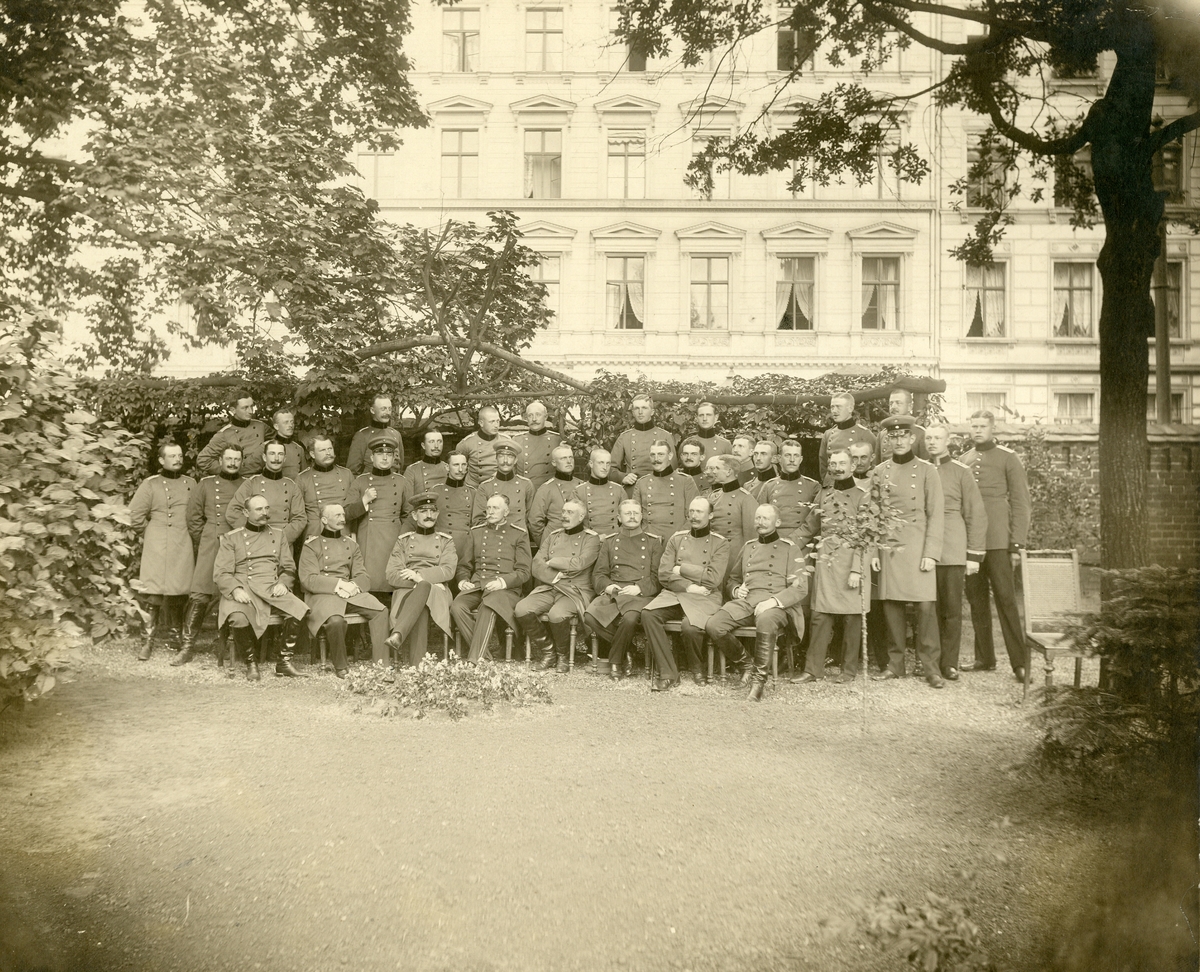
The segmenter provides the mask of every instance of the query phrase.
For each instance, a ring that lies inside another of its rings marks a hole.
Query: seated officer
[[[348,612],[371,618],[384,610],[384,605],[369,593],[370,580],[361,551],[356,540],[343,534],[346,518],[342,505],[330,503],[323,506],[320,515],[321,533],[307,538],[301,550],[299,572],[300,584],[309,608],[307,623],[309,632],[314,638],[324,628],[336,676],[344,679],[347,671],[346,640],[347,623],[345,617]]]
[[[756,633],[750,700],[761,700],[776,640],[791,618],[798,637],[803,636],[804,626],[800,603],[808,592],[801,547],[778,534],[779,513],[772,505],[764,504],[757,507],[754,518],[757,539],[745,543],[730,573],[729,585],[732,599],[710,618],[706,626],[707,635],[730,657],[741,658],[743,651],[732,631],[753,619]]]
[[[636,500],[626,499],[620,505],[620,530],[602,539],[593,575],[593,588],[599,592],[584,614],[585,625],[609,648],[610,676],[614,680],[623,677],[625,655],[640,623],[641,611],[661,589],[657,571],[664,547],[661,538],[642,529],[642,509]]]
[[[515,614],[519,632],[530,637],[532,642],[545,643],[545,634],[540,615],[547,614],[551,642],[539,667],[544,670],[554,666],[557,657],[557,670],[562,674],[568,672],[569,631],[571,617],[582,617],[593,596],[592,573],[599,551],[599,535],[584,527],[585,510],[579,500],[571,499],[563,505],[560,516],[562,527],[547,534],[533,562],[532,572],[539,585],[516,605]]]
[[[401,534],[396,541],[386,566],[386,579],[393,588],[391,611],[392,633],[385,642],[400,659],[400,649],[408,643],[408,665],[417,665],[427,652],[429,618],[449,637],[451,597],[446,585],[453,580],[458,563],[453,536],[448,532],[437,532],[438,507],[436,496],[427,492],[414,497],[412,504],[415,529]]]
[[[245,525],[221,535],[214,565],[214,581],[221,595],[217,626],[230,625],[236,645],[246,662],[247,679],[260,679],[259,665],[263,659],[261,642],[273,613],[301,619],[309,610],[304,602],[290,593],[295,577],[295,566],[290,543],[282,529],[269,525],[270,506],[266,496],[255,494],[247,499],[245,505]],[[285,670],[282,657],[276,668],[276,675],[293,674]]]

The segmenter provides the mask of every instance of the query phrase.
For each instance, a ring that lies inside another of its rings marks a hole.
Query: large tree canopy
[[[898,48],[920,45],[944,55],[945,70],[931,88],[937,107],[976,113],[989,122],[979,163],[953,190],[993,179],[984,214],[956,256],[975,264],[986,263],[1011,218],[1007,210],[1024,192],[1037,201],[1051,172],[1058,176],[1059,194],[1075,207],[1074,225],[1090,226],[1101,213],[1107,234],[1098,263],[1104,294],[1099,327],[1101,382],[1100,431],[1103,561],[1109,567],[1141,566],[1147,558],[1145,510],[1147,339],[1155,330],[1150,290],[1166,193],[1154,189],[1154,154],[1200,125],[1200,11],[1188,0],[1024,0],[955,4],[917,0],[816,0],[778,8],[758,0],[621,0],[619,34],[636,50],[659,57],[679,52],[685,65],[697,65],[705,52],[732,47],[761,31],[786,26],[798,31],[830,62],[868,74],[881,68]],[[900,117],[908,102],[849,79],[794,105],[795,123],[781,131],[754,125],[714,143],[693,161],[688,180],[704,189],[715,164],[754,174],[795,167],[794,189],[812,181],[826,185],[847,171],[865,183],[883,152],[900,178],[919,182],[929,171],[919,146],[903,140]],[[1105,56],[1115,61],[1104,93],[1080,112],[1078,96],[1061,97],[1059,80],[1093,73]],[[1163,119],[1156,112],[1156,80],[1166,76],[1191,105],[1180,117]],[[797,85],[804,69],[798,66],[779,83],[778,97]],[[1076,163],[1078,153],[1090,147],[1090,173]]]

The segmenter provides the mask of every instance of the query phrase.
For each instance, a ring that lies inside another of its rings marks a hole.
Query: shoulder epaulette
[[[864,431],[870,432],[870,429],[861,423],[856,423],[855,427]]]
[[[453,536],[449,533],[441,531],[437,531],[435,535],[445,538],[445,539],[453,541]]]
[[[691,530],[684,529],[686,530],[681,530],[676,532],[672,534],[672,538],[675,537],[689,534]]]
[[[923,459],[919,457],[915,457],[916,461],[925,465],[933,465],[929,460]]]
[[[527,528],[515,523],[509,523],[508,525],[519,530],[519,531],[528,533]]]
[[[599,534],[595,531],[589,528],[585,528],[583,532],[590,535],[599,537]]]
[[[779,540],[790,545],[795,545],[794,541],[786,537],[778,537]]]
[[[213,480],[215,481],[218,477],[215,475],[208,475],[201,478],[200,481],[201,483],[207,480]]]
[[[663,538],[656,534],[652,533],[648,531],[643,531],[645,535],[657,540],[661,540]]]
[[[1015,451],[1011,448],[997,443],[996,448],[1011,454],[1015,454]]]
[[[398,535],[397,539],[403,539],[413,535],[415,531],[410,530],[402,533]]]
[[[965,469],[970,470],[970,467],[966,464],[957,459],[953,459],[950,461],[954,464],[956,464]]]
[[[729,540],[725,536],[720,534],[715,531],[710,531],[710,536],[720,539],[725,540]]]
[[[321,535],[315,534],[304,539],[304,544],[307,544],[317,539]]]
[[[225,431],[233,427],[233,422],[226,424],[219,429],[217,433]]]

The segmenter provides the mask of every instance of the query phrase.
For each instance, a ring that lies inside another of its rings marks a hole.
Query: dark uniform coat
[[[828,455],[832,452],[842,450],[857,442],[867,442],[873,450],[877,448],[877,438],[868,428],[852,418],[846,423],[837,424],[825,430],[822,434],[819,449],[819,469],[822,480],[826,479]]]
[[[240,529],[246,522],[246,504],[252,496],[261,495],[266,497],[270,505],[269,524],[284,531],[288,543],[293,543],[304,534],[307,522],[300,487],[292,480],[285,477],[273,478],[269,473],[263,472],[246,478],[236,492],[229,505],[226,515],[229,526]]]
[[[875,598],[908,602],[936,602],[936,571],[921,572],[918,565],[923,558],[941,559],[944,525],[944,504],[940,477],[935,467],[929,462],[913,457],[908,463],[899,463],[890,459],[875,467],[874,476],[886,489],[885,502],[900,514],[901,522],[889,541],[896,547],[880,551],[881,569]]]
[[[770,503],[776,507],[780,516],[779,532],[786,535],[799,528],[805,521],[815,502],[821,488],[820,483],[799,473],[781,473],[778,477],[769,481],[763,485],[758,497],[760,505]]]
[[[437,499],[439,513],[435,526],[436,530],[448,533],[454,538],[456,552],[459,560],[462,560],[471,525],[471,517],[474,505],[475,488],[464,484],[455,486],[448,481],[429,490]]]
[[[703,461],[718,455],[732,455],[732,441],[712,430],[710,435],[698,429],[693,435],[701,443]]]
[[[803,547],[787,538],[777,535],[773,541],[763,544],[757,536],[744,544],[730,571],[728,589],[731,596],[736,588],[743,584],[749,589],[746,598],[733,598],[722,606],[726,614],[739,623],[753,624],[755,605],[774,597],[790,619],[798,637],[803,637],[805,626],[801,605],[808,591],[807,576],[804,572],[805,560]]]
[[[691,530],[679,531],[667,539],[659,567],[659,579],[663,589],[644,609],[649,610],[680,604],[691,626],[703,629],[706,623],[722,606],[722,586],[728,570],[730,544],[726,538],[707,528],[702,537],[696,537]],[[708,595],[689,593],[686,588],[691,584],[697,584],[711,591]],[[673,567],[680,566],[680,576],[674,576]]]
[[[553,477],[546,480],[539,486],[535,486],[535,493],[529,509],[528,524],[532,543],[539,546],[548,525],[555,527],[560,523],[562,506],[569,500],[576,498],[576,488],[582,483],[571,475],[566,480],[559,478],[556,471]]]
[[[930,460],[926,445],[926,433],[924,427],[914,424],[912,430],[916,440],[911,450],[919,459]],[[892,453],[892,445],[887,435],[879,435],[876,447],[876,460],[877,464],[890,457]]]
[[[187,527],[197,551],[191,586],[191,593],[211,596],[217,593],[213,572],[220,536],[232,529],[226,517],[226,513],[235,493],[243,482],[241,475],[229,478],[219,474],[202,478],[196,489],[191,491],[186,512]]]
[[[388,591],[392,589],[386,578],[386,566],[396,541],[402,531],[404,518],[408,512],[407,482],[402,475],[392,472],[382,475],[373,470],[356,477],[351,485],[345,511],[348,521],[355,522],[356,535],[370,579],[370,591]],[[363,494],[374,486],[377,494],[368,511],[363,502]]]
[[[229,422],[217,431],[197,456],[196,464],[199,471],[205,475],[218,474],[221,454],[228,445],[236,445],[242,449],[243,459],[240,471],[245,478],[263,470],[263,445],[273,433],[263,422],[253,419],[246,423]]]
[[[533,483],[527,478],[514,472],[502,480],[498,472],[482,483],[475,491],[472,513],[472,525],[478,525],[484,522],[486,515],[486,504],[491,495],[504,494],[509,500],[508,520],[526,527],[534,496]]]
[[[300,489],[306,517],[306,536],[316,536],[322,532],[321,511],[326,504],[337,504],[345,508],[354,477],[348,468],[334,464],[329,470],[321,470],[314,466],[304,470],[296,481]]]
[[[468,466],[465,483],[476,488],[484,481],[493,476],[496,470],[496,460],[494,446],[499,433],[486,437],[478,430],[461,439],[455,449],[468,457]],[[516,459],[520,462],[520,453]]]
[[[756,536],[754,517],[759,502],[743,486],[729,492],[721,486],[714,486],[708,497],[714,508],[710,528],[728,539],[730,544],[731,558],[735,558],[744,543]],[[732,569],[732,561],[727,564],[727,569]]]
[[[424,455],[406,468],[403,476],[407,481],[410,495],[414,496],[424,492],[432,491],[434,487],[445,482],[448,476],[448,464],[440,459],[431,462]]]
[[[418,528],[401,534],[397,539],[386,566],[386,578],[390,587],[394,588],[391,607],[391,618],[395,620],[408,593],[415,587],[415,583],[400,576],[401,571],[408,569],[416,570],[424,581],[432,585],[427,603],[433,622],[449,636],[450,632],[449,608],[451,597],[445,585],[454,579],[458,564],[454,538],[449,533],[432,530],[427,533]]]
[[[463,557],[459,562],[456,574],[459,584],[468,580],[482,588],[489,581],[500,578],[505,581],[506,589],[483,594],[480,605],[491,609],[511,627],[515,627],[514,609],[521,596],[521,587],[530,579],[532,560],[528,534],[523,527],[507,522],[495,527],[485,524],[471,528]]]
[[[310,610],[307,619],[309,631],[315,635],[331,616],[344,616],[348,605],[372,612],[382,611],[386,607],[368,592],[370,582],[359,546],[353,538],[343,535],[330,537],[323,534],[308,537],[302,546],[299,564],[299,580]],[[351,581],[359,586],[360,594],[346,599],[335,593],[337,581]]]
[[[267,442],[284,445],[285,451],[285,456],[281,471],[284,477],[297,481],[299,476],[309,465],[308,457],[304,447],[294,436],[284,439],[276,433]]]
[[[663,550],[663,540],[655,534],[639,529],[634,534],[623,529],[601,539],[599,551],[593,573],[593,588],[598,594],[588,607],[588,612],[606,626],[612,623],[620,614],[645,607],[662,588],[657,574]],[[640,592],[636,595],[618,593],[613,598],[604,592],[612,583],[623,587],[636,584]]]
[[[944,565],[965,565],[968,559],[981,563],[987,550],[988,519],[985,505],[970,468],[946,455],[938,458],[937,466],[943,489],[945,522],[942,554],[938,563]]]
[[[983,500],[987,517],[987,550],[1006,550],[1013,552],[1027,543],[1031,514],[1031,506],[1026,475],[1019,457],[1010,448],[997,444],[990,448],[973,448],[959,458],[971,471]]]
[[[248,618],[256,636],[260,638],[265,632],[273,608],[296,619],[303,618],[308,609],[306,604],[290,592],[295,579],[295,568],[290,541],[286,540],[283,531],[268,525],[258,531],[245,527],[235,528],[221,537],[214,568],[215,583],[221,595],[218,616],[218,627],[223,626],[231,614],[241,612]],[[239,586],[250,595],[250,604],[240,604],[232,598],[233,592]],[[277,582],[281,583],[290,590],[280,598],[271,596],[270,590]]]
[[[654,441],[662,439],[672,445],[668,458],[671,463],[675,463],[675,436],[663,428],[653,425],[644,429],[640,428],[636,427],[622,431],[610,451],[612,467],[609,478],[619,481],[630,472],[636,473],[639,478],[652,472],[649,451]]]
[[[588,479],[576,486],[575,495],[584,505],[586,510],[585,525],[603,536],[617,531],[619,523],[619,503],[628,497],[620,483],[605,480],[602,484],[589,475]]]
[[[145,528],[140,566],[141,589],[145,594],[170,596],[188,594],[191,589],[194,564],[192,539],[189,533],[187,514],[190,495],[197,489],[196,480],[186,475],[171,477],[152,475],[141,482],[129,505],[132,527],[139,531]]]
[[[543,428],[540,433],[527,432],[519,433],[512,438],[519,450],[515,471],[531,480],[536,491],[553,476],[555,472],[551,458],[551,453],[562,441],[561,436],[556,432]]]
[[[380,434],[386,434],[391,441],[395,452],[393,470],[402,470],[404,466],[404,447],[401,432],[389,425],[378,425],[373,422],[369,426],[359,429],[353,437],[349,449],[346,465],[355,476],[368,472],[372,466],[369,441]]]
[[[593,598],[592,573],[599,553],[600,539],[595,531],[583,527],[571,535],[561,528],[553,530],[546,536],[532,562],[532,574],[538,583],[531,594],[553,591],[570,599],[582,621],[582,615]],[[562,577],[556,583],[554,579],[561,571]]]
[[[633,497],[641,503],[643,514],[643,527],[661,536],[669,536],[686,526],[688,506],[698,494],[694,479],[688,475],[668,468],[665,475],[655,472],[641,477],[633,488]]]
[[[872,548],[864,552],[849,547],[833,537],[852,528],[860,504],[868,493],[857,484],[843,491],[833,486],[822,488],[804,522],[791,536],[798,544],[810,549],[809,559],[813,569],[811,610],[824,614],[861,615],[865,596],[867,608],[870,604],[871,571],[866,568],[876,553]],[[848,587],[849,575],[853,572],[860,573],[860,587],[856,589]]]

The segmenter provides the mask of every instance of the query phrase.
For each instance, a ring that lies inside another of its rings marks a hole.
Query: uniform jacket
[[[354,477],[348,468],[335,464],[331,469],[321,470],[314,466],[304,470],[297,480],[305,510],[306,520],[305,536],[314,536],[323,532],[320,518],[322,508],[328,504],[339,504],[345,508]]]
[[[561,435],[544,427],[539,433],[527,432],[519,433],[513,437],[519,450],[515,471],[531,480],[536,491],[555,474],[550,452],[562,442]]]
[[[475,488],[467,485],[453,485],[448,481],[429,490],[437,498],[439,514],[434,529],[450,534],[454,539],[458,560],[462,560],[471,525],[471,517],[474,505]]]
[[[915,440],[911,452],[921,459],[930,460],[926,445],[926,435],[925,428],[919,425],[913,425]],[[886,435],[879,435],[876,447],[876,465],[892,455],[892,444]]]
[[[780,516],[779,531],[786,535],[799,528],[805,521],[815,502],[821,487],[817,481],[798,473],[785,473],[781,472],[778,477],[765,483],[759,493],[758,499],[760,504],[770,503],[776,507]]]
[[[833,537],[852,527],[860,504],[868,493],[858,485],[852,485],[844,491],[833,486],[822,488],[804,523],[791,535],[793,539],[808,550],[809,561],[813,568],[811,607],[813,611],[828,614],[858,615],[862,613],[865,598],[866,607],[870,605],[871,571],[864,568],[864,560],[869,564],[876,552],[872,549],[864,551],[854,550]],[[849,575],[853,572],[860,573],[860,587],[856,589],[848,586]]]
[[[805,560],[803,548],[791,540],[776,534],[773,540],[764,544],[757,536],[744,544],[731,569],[727,589],[731,600],[722,606],[732,618],[749,621],[754,615],[753,608],[763,601],[775,598],[792,623],[798,636],[803,637],[804,625],[802,605],[808,590],[807,576],[804,572]],[[734,598],[734,591],[743,584],[749,589],[746,598]]]
[[[727,438],[717,433],[713,430],[707,435],[701,430],[697,429],[694,435],[701,442],[703,459],[705,461],[714,456],[732,454],[732,442]]]
[[[476,489],[472,512],[472,526],[479,525],[486,520],[486,502],[491,496],[499,493],[508,497],[509,501],[508,521],[526,526],[534,497],[533,484],[529,479],[514,472],[504,478],[497,472]]]
[[[242,448],[243,456],[241,472],[245,478],[263,470],[263,444],[272,434],[263,422],[253,419],[246,423],[229,422],[217,431],[197,456],[197,468],[205,475],[218,474],[221,453],[229,445],[236,445]]]
[[[529,509],[528,524],[532,543],[539,546],[548,525],[557,525],[560,521],[562,507],[569,500],[575,498],[576,488],[582,483],[572,476],[564,480],[559,478],[557,473],[536,489],[535,493]]]
[[[655,534],[639,529],[632,533],[624,529],[602,538],[593,574],[593,588],[597,595],[587,610],[604,625],[610,625],[620,614],[645,607],[661,589],[658,570],[663,550],[663,540]],[[617,594],[613,598],[604,592],[612,584],[626,586],[637,584],[641,593],[636,595]]]
[[[397,539],[386,566],[386,581],[394,589],[391,606],[391,616],[395,620],[408,593],[415,587],[415,583],[400,576],[404,569],[416,570],[424,581],[432,585],[427,603],[432,619],[443,632],[450,634],[449,609],[451,598],[446,585],[454,579],[458,564],[455,542],[451,534],[432,529],[427,532],[418,527],[413,530],[402,533]]]
[[[960,457],[960,461],[970,469],[983,499],[988,521],[987,548],[1014,551],[1027,543],[1031,516],[1031,506],[1026,475],[1020,458],[1010,449],[997,443],[989,447],[975,447]]]
[[[576,532],[570,533],[561,528],[550,531],[544,539],[532,563],[532,574],[538,583],[532,593],[553,591],[570,599],[581,617],[594,596],[592,584],[592,573],[599,553],[600,539],[596,532],[579,525]],[[555,578],[560,572],[562,577],[556,582]]]
[[[778,470],[773,466],[761,472],[755,470],[751,478],[741,485],[753,495],[758,502],[762,503],[761,496],[763,488],[778,480]]]
[[[300,488],[294,481],[282,476],[276,478],[265,471],[246,478],[236,492],[227,509],[226,518],[231,527],[240,529],[246,522],[245,505],[253,495],[261,495],[266,497],[270,505],[269,524],[284,531],[288,543],[293,543],[304,534],[307,522]]]
[[[306,620],[310,631],[314,636],[331,616],[345,616],[348,604],[374,613],[385,609],[384,605],[369,593],[370,582],[359,546],[353,538],[343,535],[330,537],[323,530],[320,535],[307,537],[301,549],[299,564],[299,580],[310,610]],[[338,580],[351,581],[359,586],[360,593],[350,598],[344,598],[335,593]]]
[[[487,582],[499,578],[505,581],[506,587],[499,591],[483,594],[480,604],[493,610],[511,627],[515,626],[514,609],[521,596],[521,587],[530,579],[532,559],[528,535],[523,527],[506,522],[494,527],[487,524],[473,527],[470,532],[463,557],[459,562],[456,573],[459,584],[469,580],[481,589]]]
[[[849,448],[849,446],[857,442],[868,442],[874,451],[877,446],[877,438],[868,428],[852,418],[846,423],[838,423],[822,432],[819,450],[819,468],[822,481],[826,480],[828,456],[831,452]]]
[[[432,463],[423,455],[408,466],[403,475],[409,485],[409,494],[414,496],[424,492],[432,491],[434,487],[446,481],[448,474],[448,464],[440,459]]]
[[[944,506],[940,476],[932,463],[914,457],[908,462],[899,464],[892,458],[875,467],[874,476],[886,490],[884,501],[900,514],[901,522],[890,538],[895,548],[880,550],[881,569],[874,598],[906,602],[936,602],[936,571],[921,572],[918,567],[922,558],[941,559],[944,525]]]
[[[140,565],[141,590],[147,594],[171,596],[190,593],[194,566],[193,545],[188,526],[187,513],[190,495],[197,489],[196,481],[188,475],[166,476],[153,474],[140,483],[129,505],[131,524],[136,531],[145,528]]]
[[[354,521],[356,535],[371,582],[370,591],[389,591],[392,587],[386,582],[385,571],[388,560],[397,539],[402,531],[404,518],[408,512],[408,500],[407,483],[403,476],[392,471],[382,475],[372,467],[371,471],[358,476],[351,485],[345,510],[348,521]],[[364,493],[373,486],[378,494],[368,510],[363,502]]]
[[[494,475],[496,468],[494,444],[498,434],[485,437],[481,432],[475,431],[463,438],[458,444],[457,449],[468,457],[468,466],[465,483],[476,488],[484,481]]]
[[[261,638],[266,629],[273,608],[296,619],[303,618],[308,609],[306,604],[289,592],[295,579],[295,567],[290,543],[280,529],[267,525],[256,532],[247,526],[234,529],[221,537],[214,568],[214,579],[221,596],[218,615],[218,626],[223,626],[231,614],[241,612],[247,616],[256,636]],[[241,587],[250,597],[250,604],[240,604],[231,597],[235,589]],[[272,597],[270,591],[277,581],[289,589],[282,597]]]
[[[944,565],[964,565],[968,560],[982,562],[987,549],[988,518],[984,503],[970,468],[947,455],[939,457],[936,464],[943,489],[945,523],[942,555],[939,562]]]
[[[722,607],[722,586],[728,570],[730,545],[728,539],[706,527],[698,537],[692,530],[678,531],[667,540],[659,566],[659,579],[663,589],[644,609],[649,610],[680,604],[691,625],[701,628]],[[709,590],[707,595],[688,593],[688,584],[697,584]],[[676,577],[673,571],[676,566],[680,566],[680,576]]]
[[[396,451],[393,470],[402,470],[404,466],[404,447],[401,432],[389,425],[379,425],[373,422],[369,426],[359,429],[353,437],[349,449],[346,465],[355,476],[365,473],[371,468],[369,441],[380,433],[388,434]]]
[[[285,449],[285,456],[281,471],[284,477],[297,481],[299,476],[309,465],[308,457],[304,447],[294,436],[284,439],[275,433],[268,439],[268,443],[275,443],[282,444]]]
[[[688,475],[693,481],[697,487],[698,495],[706,495],[712,487],[712,483],[707,474],[703,472],[703,466],[695,470],[691,470],[681,466],[678,471],[684,475]]]
[[[687,525],[687,510],[690,503],[698,494],[694,480],[691,476],[674,470],[669,467],[661,473],[654,471],[640,478],[633,489],[633,497],[641,503],[643,514],[643,523],[646,529],[661,536],[669,536]]]
[[[586,512],[585,525],[603,536],[617,531],[619,522],[618,512],[620,502],[628,497],[624,489],[618,482],[606,480],[602,483],[598,482],[589,474],[588,478],[576,487],[575,496],[584,504]]]
[[[743,486],[731,491],[721,486],[714,486],[708,495],[713,507],[713,514],[710,526],[712,530],[727,538],[730,544],[731,557],[735,557],[747,540],[755,537],[754,517],[758,504],[757,500]],[[727,566],[731,570],[733,565],[731,561]]]
[[[230,478],[220,475],[204,477],[190,494],[186,512],[187,529],[197,550],[191,585],[191,593],[211,595],[218,593],[212,574],[220,536],[232,529],[226,517],[226,513],[235,493],[243,482],[241,475]]]
[[[670,444],[671,448],[668,459],[672,463],[676,462],[675,451],[675,436],[666,430],[653,424],[643,428],[635,426],[620,433],[611,451],[611,465],[610,480],[619,481],[630,472],[636,473],[639,478],[652,472],[649,451],[654,441],[662,439]]]

